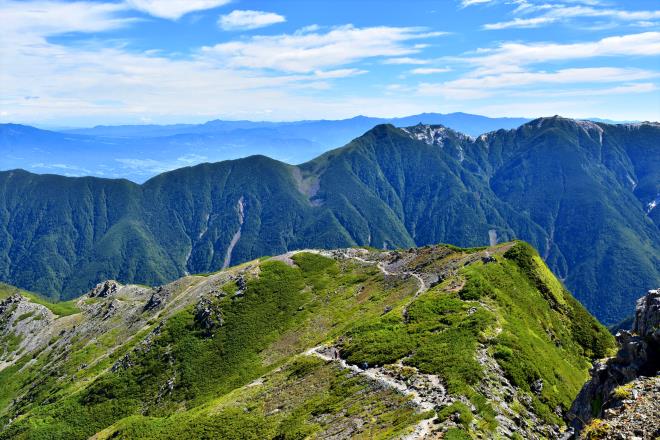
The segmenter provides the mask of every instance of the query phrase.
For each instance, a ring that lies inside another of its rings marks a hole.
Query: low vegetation
[[[121,327],[95,337],[97,342],[73,341],[66,357],[59,358],[56,351],[27,354],[0,374],[0,439],[83,439],[98,433],[97,438],[265,438],[292,439],[329,436],[344,428],[355,438],[391,438],[404,432],[434,412],[423,412],[409,402],[409,397],[303,353],[320,343],[333,343],[347,362],[363,367],[384,366],[401,362],[409,371],[438,375],[450,395],[460,399],[438,411],[438,420],[455,419],[459,427],[447,431],[445,438],[463,439],[475,435],[493,436],[498,426],[494,404],[481,390],[480,383],[487,373],[477,353],[486,350],[500,365],[511,382],[533,400],[533,411],[549,423],[562,423],[553,411],[558,406],[566,409],[586,377],[589,357],[610,350],[612,337],[576,303],[524,243],[516,243],[483,262],[478,250],[464,251],[449,247],[420,250],[413,263],[423,271],[455,267],[442,282],[416,296],[420,284],[414,277],[384,276],[376,266],[349,259],[337,260],[310,253],[294,254],[292,265],[273,259],[258,261],[242,276],[246,282],[223,281],[205,294],[206,306],[217,321],[213,327],[200,322],[194,302],[161,316],[142,317],[146,323],[136,336],[128,339]],[[225,276],[220,274],[194,278],[197,284]],[[586,323],[572,323],[570,318],[584,312]],[[543,390],[535,393],[530,384],[541,379]],[[85,307],[101,307],[112,299],[102,299]],[[127,341],[116,348],[112,345],[119,340]],[[357,428],[350,420],[361,420]]]

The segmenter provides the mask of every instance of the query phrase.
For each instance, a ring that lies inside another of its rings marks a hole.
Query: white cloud
[[[498,48],[480,50],[478,56],[462,58],[464,61],[481,66],[487,70],[501,68],[508,68],[523,65],[554,61],[561,61],[599,57],[624,56],[654,56],[660,54],[660,32],[647,32],[635,34],[607,37],[597,41],[567,44],[549,43],[536,43],[532,44],[516,43],[502,43]]]
[[[488,24],[484,25],[484,29],[493,30],[497,30],[511,28],[520,28],[535,27],[546,24],[578,18],[605,18],[618,21],[629,21],[641,23],[660,18],[660,10],[650,11],[646,10],[636,11],[631,11],[579,5],[575,6],[570,6],[562,4],[534,4],[524,1],[519,4],[514,13],[519,13],[526,14],[543,11],[540,16],[528,18],[515,18],[509,21]]]
[[[449,68],[415,68],[417,69],[413,69],[409,72],[412,74],[419,75],[427,75],[441,73],[445,73],[451,71],[451,69]]]
[[[493,93],[484,89],[474,88],[456,88],[450,87],[442,83],[422,83],[418,85],[417,94],[423,96],[441,96],[446,99],[459,101],[466,100],[473,100],[486,98],[493,95]]]
[[[345,69],[339,69],[324,71],[315,71],[314,74],[316,77],[326,79],[337,78],[341,78],[359,75],[364,74],[369,72],[367,70],[351,68]]]
[[[643,27],[652,27],[659,26],[660,24],[660,22],[646,21],[639,21],[632,24],[636,25],[634,26]]]
[[[559,90],[555,89],[549,90],[541,90],[527,91],[515,93],[513,96],[528,97],[536,97],[545,98],[549,96],[556,97],[589,97],[600,96],[623,95],[655,92],[659,88],[653,83],[644,82],[646,83],[635,83],[618,86],[603,88],[584,88],[568,90]]]
[[[228,31],[241,30],[250,30],[265,27],[274,24],[281,23],[286,21],[285,17],[276,13],[250,10],[235,10],[228,14],[220,16],[218,23],[221,28]]]
[[[461,78],[440,83],[423,83],[419,85],[417,92],[421,95],[442,96],[448,99],[480,99],[488,97],[499,96],[510,99],[513,94],[517,96],[526,96],[529,91],[525,91],[526,86],[532,86],[537,87],[544,84],[558,84],[565,85],[627,82],[660,77],[660,73],[639,69],[604,67],[597,67],[595,68],[571,68],[550,72],[534,72],[528,71],[506,72],[494,75],[478,76],[472,77],[466,76]],[[635,90],[656,90],[647,84],[642,85],[634,84]],[[544,97],[552,96],[553,92],[539,94]],[[628,85],[628,90],[632,90],[633,85]],[[535,93],[532,89],[531,93]]]
[[[604,67],[596,67],[592,68],[569,68],[551,72],[512,72],[495,75],[481,76],[474,78],[468,77],[446,82],[445,86],[452,88],[474,88],[487,89],[506,88],[510,89],[532,84],[551,83],[571,84],[578,83],[601,83],[627,81],[632,81],[657,77],[659,73],[639,69]]]
[[[346,25],[333,28],[327,32],[300,32],[270,36],[254,36],[247,40],[223,43],[201,49],[203,56],[216,58],[217,62],[236,68],[269,69],[288,72],[306,73],[326,68],[344,65],[370,58],[381,57],[397,57],[416,53],[420,51],[406,44],[408,41],[444,35],[440,32],[428,32],[420,28],[380,26],[376,27],[358,28],[351,25]]]
[[[426,39],[443,34],[419,28],[395,27],[308,27],[291,34],[247,38],[171,57],[156,48],[139,52],[119,40],[105,40],[98,36],[68,46],[48,37],[74,32],[101,32],[131,25],[136,21],[125,2],[105,3],[94,1],[0,1],[0,14],[3,18],[0,46],[2,51],[0,83],[6,85],[0,98],[0,119],[21,122],[50,122],[54,125],[78,124],[82,121],[113,123],[138,122],[142,119],[161,123],[220,118],[250,118],[266,114],[268,119],[289,119],[347,117],[359,113],[386,116],[394,109],[400,115],[432,110],[454,111],[459,104],[461,110],[477,112],[486,108],[481,98],[511,102],[511,111],[516,108],[514,100],[527,99],[525,93],[539,92],[536,101],[551,102],[551,89],[574,99],[576,108],[588,101],[590,90],[604,101],[607,90],[624,102],[626,91],[639,94],[633,103],[646,102],[646,109],[618,107],[611,111],[632,113],[625,118],[657,119],[657,109],[648,104],[658,92],[651,81],[641,82],[652,74],[638,69],[572,71],[565,64],[555,68],[542,63],[579,61],[582,66],[594,57],[618,57],[634,67],[633,56],[655,56],[660,54],[660,32],[650,32],[606,38],[596,41],[569,44],[547,43],[504,43],[451,59],[421,58],[427,55]],[[354,89],[334,89],[337,79],[365,74],[379,63],[405,65],[421,74],[446,64],[456,72],[467,71],[463,75],[444,82],[444,77],[426,77],[426,84],[412,83],[386,86],[393,78],[384,78],[370,89],[384,92],[376,95]],[[568,108],[558,105],[551,112],[559,113]],[[600,77],[602,88],[587,86],[598,81]],[[437,95],[445,97],[450,104],[442,104]],[[41,99],[24,99],[36,95]]]
[[[404,65],[408,64],[409,65],[422,65],[429,64],[430,61],[422,59],[409,57],[396,57],[392,58],[388,58],[382,61],[383,64]]]
[[[295,59],[297,49],[304,67],[278,73],[246,70],[240,63],[223,63],[216,52],[199,51],[174,58],[159,50],[134,51],[118,40],[91,39],[75,45],[61,45],[48,37],[73,32],[97,32],[129,25],[136,19],[127,18],[126,3],[71,2],[67,3],[50,1],[16,2],[0,0],[0,16],[7,19],[0,34],[2,61],[0,84],[8,85],[0,97],[1,118],[19,122],[63,125],[89,123],[124,123],[144,120],[178,122],[183,119],[200,121],[216,118],[244,118],[267,113],[270,119],[299,119],[313,117],[351,117],[357,109],[366,113],[385,116],[395,108],[399,115],[423,111],[419,103],[379,96],[362,97],[340,90],[330,94],[324,90],[332,87],[334,79],[367,73],[364,69],[349,65],[367,58],[417,53],[413,42],[439,34],[415,28],[355,28],[351,26],[322,30],[317,25],[288,36],[282,35],[264,42],[269,49],[284,41],[285,58],[273,61],[275,67]],[[261,39],[242,40],[254,51]],[[40,96],[38,100],[26,100],[25,96]],[[358,51],[346,50],[353,43]]]
[[[493,1],[494,0],[462,0],[461,3],[461,5],[463,8],[474,5],[479,4],[489,3]]]
[[[537,17],[533,18],[516,18],[510,21],[505,22],[501,22],[483,25],[484,29],[491,30],[497,30],[509,28],[520,28],[535,27],[543,24],[547,24],[556,21],[556,19],[551,17]]]
[[[126,4],[132,8],[146,13],[153,16],[166,19],[177,20],[182,16],[191,12],[209,9],[221,6],[227,4],[232,0],[126,0]]]
[[[65,164],[57,163],[53,164],[39,163],[35,163],[30,166],[36,169],[53,170],[59,171],[63,170],[76,173],[70,175],[88,175],[92,174],[92,171],[88,169],[74,165]]]
[[[4,41],[15,35],[33,35],[50,36],[68,32],[94,32],[105,31],[118,28],[126,25],[135,20],[117,17],[117,13],[127,9],[123,4],[115,3],[99,3],[87,1],[78,1],[67,3],[55,1],[39,1],[31,2],[5,1],[0,3],[0,10],[2,18],[2,32],[0,32],[0,40]]]

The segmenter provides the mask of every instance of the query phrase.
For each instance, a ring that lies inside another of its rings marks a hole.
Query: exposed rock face
[[[91,298],[96,297],[101,298],[105,298],[113,295],[123,286],[116,281],[112,280],[108,280],[98,284],[87,294]]]
[[[146,303],[144,307],[144,311],[152,311],[161,308],[165,303],[168,297],[170,292],[165,289],[161,286],[161,287],[156,288],[154,292],[147,303]]]
[[[52,335],[50,329],[55,317],[49,309],[42,305],[31,302],[19,294],[16,294],[0,301],[0,370],[12,365],[22,353],[29,352],[46,343]]]
[[[660,289],[650,290],[647,295],[641,298],[637,302],[635,316],[632,331],[637,334],[646,336],[654,340],[655,342],[660,343]]]
[[[582,438],[597,438],[617,440],[655,440],[660,438],[660,376],[654,377],[641,377],[618,390],[619,398],[614,406],[605,410],[602,419],[593,422],[582,432]]]
[[[626,438],[655,439],[660,433],[651,429],[642,429],[643,426],[660,426],[659,390],[660,384],[660,337],[660,290],[651,290],[637,301],[635,318],[631,332],[623,330],[616,335],[620,348],[615,357],[595,362],[591,372],[592,379],[586,383],[573,404],[568,416],[572,426],[579,432],[587,426],[582,433],[583,438],[601,438],[622,439]],[[640,424],[639,428],[624,431],[615,427],[630,427],[636,423]],[[596,430],[600,430],[597,436],[593,437]],[[647,391],[655,394],[647,396]],[[641,409],[649,410],[645,414]]]

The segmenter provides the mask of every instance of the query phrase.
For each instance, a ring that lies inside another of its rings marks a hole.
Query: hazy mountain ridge
[[[0,299],[0,438],[96,439],[115,438],[329,438],[394,438],[413,433],[468,439],[468,435],[516,438],[558,438],[566,427],[562,418],[586,377],[590,359],[608,354],[614,348],[613,337],[566,291],[528,245],[519,242],[478,249],[438,246],[386,252],[356,248],[332,251],[310,250],[259,260],[213,274],[189,276],[158,288],[103,282],[77,301],[77,313],[62,316],[15,293]],[[30,345],[22,335],[30,328],[34,336]]]
[[[514,128],[526,122],[524,118],[492,118],[461,113],[446,114],[426,113],[400,118],[373,118],[361,116],[343,120],[331,120],[284,122],[225,121],[216,120],[201,124],[106,126],[57,132],[14,124],[0,124],[0,170],[20,168],[39,173],[53,173],[74,176],[94,175],[98,177],[127,178],[139,183],[162,172],[194,164],[239,158],[257,154],[265,155],[292,164],[305,162],[332,148],[339,147],[379,124],[392,123],[398,126],[414,125],[418,123],[443,124],[474,135],[501,128]]]
[[[0,173],[0,189],[3,195],[0,213],[0,279],[30,289],[67,298],[83,292],[98,281],[109,278],[156,285],[190,273],[218,270],[228,255],[231,264],[299,248],[362,245],[393,248],[442,242],[471,246],[487,244],[493,231],[502,241],[518,237],[529,241],[592,312],[607,322],[615,322],[630,313],[635,295],[660,281],[660,238],[656,210],[646,211],[651,197],[660,193],[658,172],[660,128],[653,124],[608,125],[545,117],[511,130],[498,130],[473,139],[449,129],[419,125],[404,130],[381,124],[345,146],[296,167],[261,156],[180,169],[157,176],[140,186],[127,181],[35,175],[20,171]],[[227,252],[231,239],[240,230],[240,240]],[[242,199],[244,215],[240,224],[238,202]]]

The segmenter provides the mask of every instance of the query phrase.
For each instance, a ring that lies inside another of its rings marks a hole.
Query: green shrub
[[[448,406],[441,409],[438,413],[438,420],[442,422],[446,421],[448,418],[454,414],[458,414],[458,422],[466,429],[468,429],[474,418],[472,413],[468,406],[461,402],[457,401]]]
[[[632,394],[632,388],[633,384],[632,383],[624,385],[620,386],[619,386],[614,389],[612,393],[615,398],[619,400],[625,400],[630,398]]]
[[[460,298],[465,301],[477,301],[484,297],[492,297],[493,293],[492,286],[485,280],[480,277],[474,276],[469,278],[464,286],[459,293]]]
[[[34,311],[30,311],[22,314],[19,316],[18,315],[17,321],[19,322],[29,318],[34,315]]]
[[[610,430],[610,425],[604,421],[599,419],[594,419],[586,426],[584,428],[582,432],[582,437],[586,440],[598,440],[606,438]]]
[[[471,440],[472,438],[468,433],[463,430],[456,428],[450,428],[445,434],[444,439],[447,440]]]

